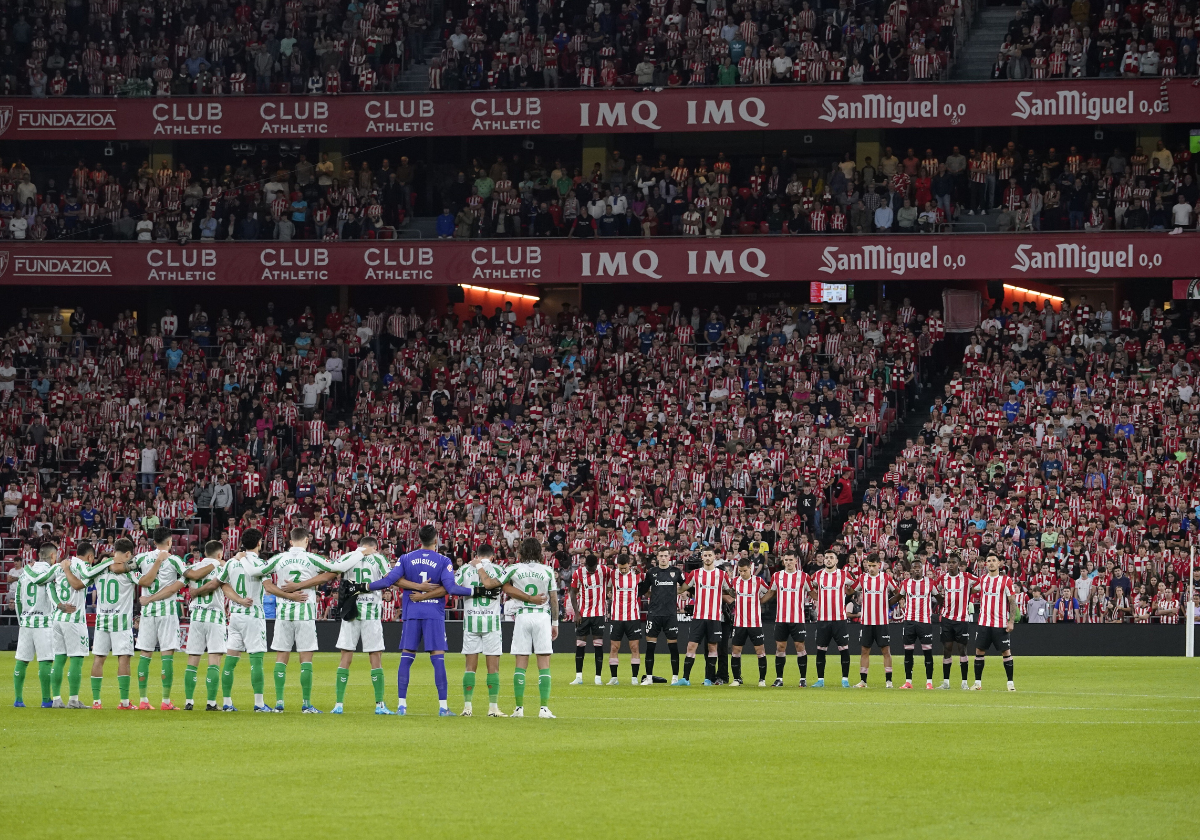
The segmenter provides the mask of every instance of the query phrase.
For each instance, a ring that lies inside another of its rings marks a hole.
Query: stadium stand
[[[713,159],[659,155],[655,162],[617,149],[609,160],[586,174],[579,162],[543,162],[539,156],[471,162],[438,183],[435,208],[413,188],[416,171],[407,159],[344,157],[338,170],[327,155],[204,163],[193,170],[187,162],[112,166],[79,160],[75,167],[32,171],[20,159],[0,168],[0,238],[27,239],[222,240],[395,238],[421,209],[440,238],[465,239],[554,236],[626,236],[1056,230],[1194,230],[1200,213],[1200,196],[1194,162],[1185,145],[1169,150],[1160,139],[1155,149],[1020,149],[1013,140],[971,148],[884,149],[877,162],[868,157],[860,168],[849,153],[819,168],[804,168],[784,150],[777,155],[734,159],[719,150]]]
[[[614,313],[535,313],[521,324],[511,312],[419,315],[414,311],[295,313],[284,326],[224,311],[212,319],[201,309],[141,329],[128,313],[104,326],[77,309],[66,324],[59,309],[35,318],[24,314],[6,333],[0,375],[5,420],[3,547],[6,559],[28,559],[42,539],[108,545],[122,535],[148,546],[148,532],[160,524],[173,528],[180,553],[207,537],[235,546],[243,528],[258,527],[275,550],[292,524],[308,525],[320,551],[336,555],[370,532],[392,547],[408,545],[420,524],[435,521],[456,558],[487,541],[505,561],[520,537],[536,534],[553,552],[563,587],[583,555],[647,554],[666,544],[683,563],[701,542],[751,556],[770,569],[787,550],[807,561],[829,540],[854,568],[872,551],[894,564],[925,554],[959,553],[973,569],[990,548],[1002,553],[1026,600],[1044,596],[1050,621],[1175,623],[1185,582],[1195,502],[1197,428],[1193,409],[1200,320],[1151,304],[1144,312],[1079,304],[992,313],[968,340],[959,368],[925,415],[931,386],[955,356],[936,311],[921,316],[907,301],[895,311],[739,307],[730,313],[619,307]],[[331,589],[321,594],[323,616],[337,605]],[[911,438],[890,443],[903,422]],[[896,456],[875,464],[881,446]]]

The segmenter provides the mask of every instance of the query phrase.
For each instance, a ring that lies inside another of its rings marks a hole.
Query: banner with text
[[[0,245],[0,284],[93,285],[218,285],[586,283],[597,282],[811,281],[846,282],[875,280],[954,281],[1000,280],[1019,285],[1022,280],[1057,281],[1072,278],[1157,278],[1193,275],[1200,250],[1200,235],[1113,233],[907,235],[617,239],[520,239],[475,241],[237,242],[220,243],[6,242]]]
[[[1200,93],[1184,80],[1166,84],[1157,79],[1109,79],[1088,81],[994,82],[951,84],[795,85],[637,90],[509,91],[379,95],[116,99],[96,98],[0,99],[0,136],[5,139],[128,140],[219,137],[228,139],[563,134],[775,130],[872,129],[904,126],[922,128],[966,126],[1081,125],[1200,122]]]

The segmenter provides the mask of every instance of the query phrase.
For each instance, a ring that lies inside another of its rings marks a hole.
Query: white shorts
[[[179,617],[175,615],[157,616],[147,616],[143,615],[140,620],[136,648],[139,651],[152,653],[157,648],[162,651],[173,651],[178,649],[180,633],[179,624]]]
[[[97,656],[107,656],[111,655],[124,656],[129,656],[133,654],[134,650],[133,634],[131,629],[113,631],[97,629],[94,636],[93,645],[93,654]]]
[[[186,648],[187,655],[200,655],[206,652],[211,653],[222,654],[226,653],[226,628],[223,623],[209,622],[198,622],[192,621],[189,626]]]
[[[271,650],[279,652],[290,652],[294,647],[297,652],[306,652],[318,650],[315,620],[294,621],[288,620],[276,620],[271,646]]]
[[[20,627],[15,658],[20,661],[28,662],[35,661],[51,661],[54,657],[54,634],[51,628]]]
[[[87,628],[86,624],[79,624],[64,622],[52,622],[53,645],[54,655],[66,655],[70,657],[79,657],[88,655],[90,648]]]
[[[551,624],[550,616],[546,613],[518,613],[515,618],[513,638],[510,653],[517,655],[528,655],[532,654],[543,655],[552,653]]]
[[[500,656],[502,652],[502,634],[500,630],[486,632],[470,632],[464,631],[462,654],[482,654],[486,656]]]
[[[361,640],[362,652],[376,652],[384,650],[384,642],[382,630],[382,623],[380,619],[361,620],[342,620],[336,645],[337,649],[343,651],[356,651]]]
[[[229,618],[229,622],[226,647],[228,651],[241,651],[247,653],[263,653],[267,650],[266,627],[265,619],[239,614],[231,614]]]

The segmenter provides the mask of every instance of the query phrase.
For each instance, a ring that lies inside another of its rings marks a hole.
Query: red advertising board
[[[901,235],[619,239],[518,239],[471,241],[243,242],[186,244],[88,242],[4,243],[0,248],[0,284],[89,285],[179,285],[444,284],[759,281],[840,283],[871,280],[956,281],[1000,280],[1019,285],[1022,280],[1053,282],[1069,278],[1160,278],[1193,275],[1200,252],[1200,236],[1153,233],[1048,233],[1040,234]]]
[[[228,139],[562,134],[772,130],[801,130],[915,127],[1135,124],[1145,122],[1200,122],[1200,92],[1184,80],[1162,85],[1159,79],[1110,79],[1085,81],[995,82],[948,84],[828,85],[692,88],[642,90],[509,91],[380,95],[114,99],[110,98],[0,99],[0,137],[7,139],[69,139],[138,140],[217,137]]]

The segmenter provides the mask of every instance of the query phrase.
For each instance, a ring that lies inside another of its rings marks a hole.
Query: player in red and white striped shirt
[[[924,560],[919,556],[909,563],[909,577],[900,584],[899,589],[904,598],[903,637],[905,672],[906,679],[901,689],[911,689],[915,647],[919,640],[925,661],[926,679],[926,690],[933,690],[933,653],[932,598],[934,589],[933,582],[924,575]]]
[[[640,684],[638,676],[640,668],[640,641],[643,630],[642,613],[640,603],[640,588],[644,576],[642,572],[633,568],[631,554],[623,552],[617,557],[617,569],[609,578],[612,593],[609,632],[610,645],[609,664],[611,675],[608,685],[619,685],[618,670],[620,645],[623,639],[629,639],[633,677],[632,682],[635,686]]]
[[[570,595],[575,614],[576,659],[576,677],[572,685],[583,684],[582,672],[588,637],[590,636],[595,656],[595,685],[602,684],[604,628],[606,613],[606,592],[611,569],[600,566],[597,556],[589,554],[585,559],[585,564],[574,571],[570,584]]]
[[[748,558],[743,558],[738,561],[736,574],[729,583],[727,592],[724,596],[725,600],[734,604],[734,627],[731,650],[732,687],[744,684],[741,677],[741,659],[747,639],[752,643],[758,660],[759,686],[766,687],[766,671],[765,638],[763,630],[761,605],[769,589],[768,584],[760,577],[753,574],[753,562]]]
[[[1008,691],[1015,691],[1013,679],[1013,662],[1010,636],[1018,610],[1015,585],[1012,579],[1000,572],[1000,558],[994,554],[989,554],[986,560],[987,574],[978,580],[974,588],[980,592],[979,627],[975,643],[976,648],[974,669],[975,679],[972,690],[982,690],[981,680],[988,648],[992,647],[1001,652],[1006,673]]]
[[[896,585],[891,576],[881,571],[881,563],[878,554],[871,554],[865,560],[866,572],[855,582],[861,596],[860,667],[860,681],[855,688],[867,688],[870,656],[873,645],[878,644],[884,660],[885,687],[892,688],[892,676],[893,672],[889,624],[889,607],[895,600]]]
[[[844,569],[837,569],[837,554],[831,551],[824,554],[824,567],[811,577],[810,587],[814,591],[817,609],[816,632],[816,648],[817,682],[815,687],[824,687],[824,673],[827,650],[831,641],[835,642],[841,658],[843,688],[851,686],[848,678],[850,663],[848,628],[846,618],[846,590],[853,582],[851,573]]]
[[[722,598],[725,586],[730,582],[727,574],[716,567],[716,553],[712,548],[705,548],[701,553],[702,567],[685,574],[685,584],[689,589],[693,589],[694,605],[684,666],[684,677],[679,681],[679,685],[690,685],[690,676],[701,637],[706,641],[705,685],[711,685],[716,676],[717,652],[722,634]]]
[[[948,689],[953,656],[958,653],[961,672],[961,688],[966,691],[969,687],[967,646],[969,641],[971,616],[971,590],[978,579],[962,570],[959,554],[949,554],[945,562],[945,571],[937,587],[939,595],[941,623],[941,638],[943,649],[943,682],[940,689]]]
[[[806,687],[807,660],[804,603],[805,592],[810,586],[808,575],[800,569],[796,555],[788,552],[782,559],[784,568],[773,575],[769,597],[775,597],[777,604],[775,630],[776,655],[775,659],[776,673],[775,687],[782,687],[788,640],[794,641],[801,678],[798,687]]]

